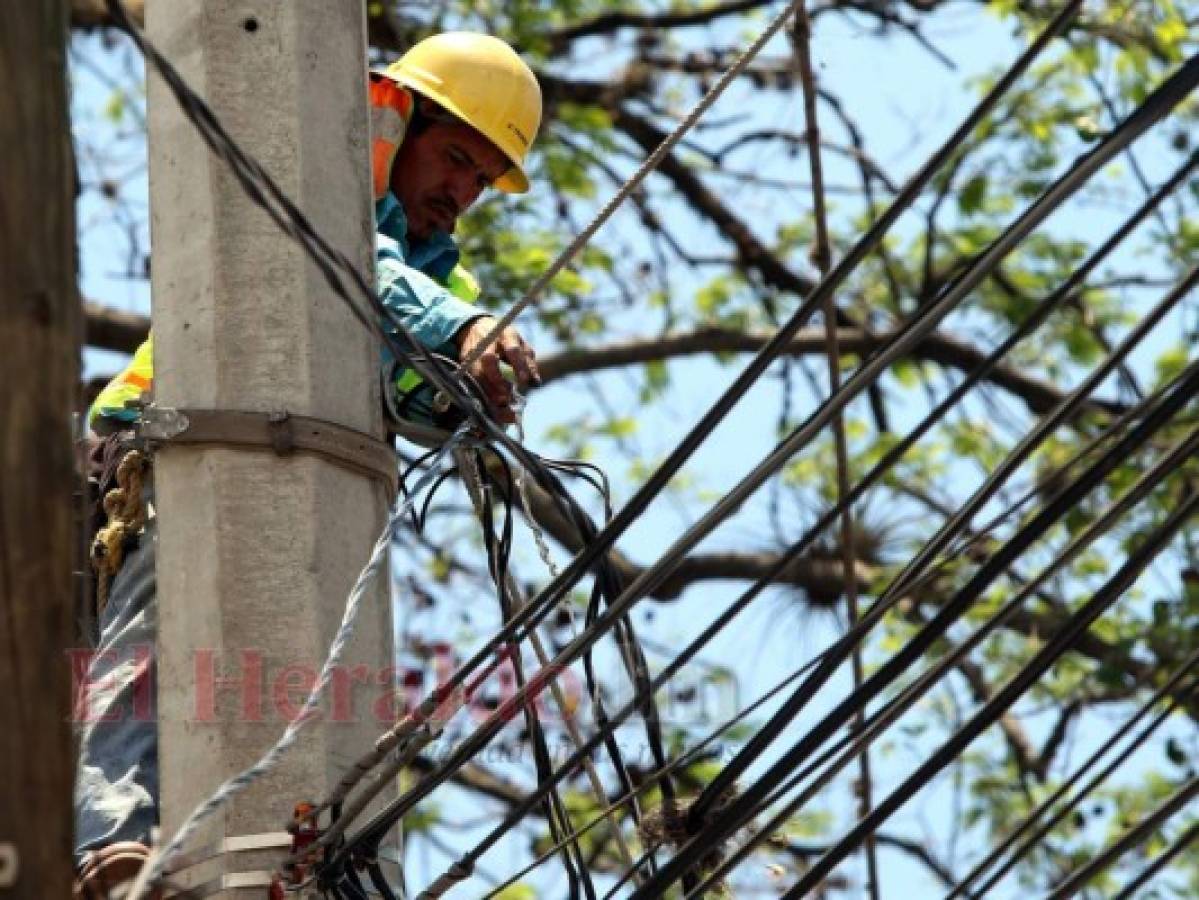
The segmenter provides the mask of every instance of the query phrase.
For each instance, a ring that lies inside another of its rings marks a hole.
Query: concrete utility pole
[[[387,497],[382,483],[302,452],[286,455],[218,444],[163,446],[155,456],[155,503],[159,520],[159,670],[161,790],[165,837],[224,779],[251,764],[276,740],[312,685],[340,619],[345,598],[383,524]],[[377,373],[379,349],[289,238],[248,200],[223,165],[209,153],[159,79],[149,78],[149,107],[156,405],[176,409],[235,410],[310,416],[378,436],[382,432]],[[363,4],[358,0],[296,0],[284,4],[239,0],[158,0],[147,7],[147,34],[207,100],[238,142],[261,161],[322,233],[373,273]],[[379,700],[391,687],[392,614],[381,584],[367,602],[327,712],[276,772],[236,798],[194,844],[282,832],[295,801],[320,798],[387,723],[378,721]],[[284,856],[279,852],[234,851],[189,871],[183,881],[194,884],[232,874],[219,896],[263,896],[263,889],[233,891],[239,873],[267,870]]]
[[[75,635],[73,565],[79,564],[72,495],[75,486],[71,426],[78,380],[80,306],[75,285],[73,192],[74,182],[65,82],[67,10],[64,0],[4,4],[0,17],[0,236],[0,488],[0,750],[0,769],[6,782],[0,792],[0,896],[7,898],[68,897],[71,883],[73,749],[70,725],[70,670],[65,652]]]

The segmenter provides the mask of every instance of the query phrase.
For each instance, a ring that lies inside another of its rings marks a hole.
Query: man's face
[[[511,166],[506,157],[485,138],[473,129],[459,122],[435,120],[416,135],[403,141],[393,166],[390,187],[403,206],[407,217],[409,232],[414,238],[424,239],[437,230],[452,233],[457,218],[471,206],[485,188],[501,176]]]

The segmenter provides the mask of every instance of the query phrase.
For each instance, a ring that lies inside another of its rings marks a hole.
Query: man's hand
[[[541,382],[534,351],[514,328],[508,326],[483,352],[468,370],[481,386],[499,421],[505,423],[515,422],[515,415],[512,409],[512,388],[499,369],[501,361],[508,363],[515,373],[518,385],[523,392],[530,384],[537,386]],[[460,329],[455,338],[459,351],[459,359],[467,358],[493,330],[497,320],[489,316],[483,316],[469,322]]]

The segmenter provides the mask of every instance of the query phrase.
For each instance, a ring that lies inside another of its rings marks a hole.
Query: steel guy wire
[[[1199,837],[1199,821],[1188,828],[1164,850],[1157,855],[1144,870],[1137,875],[1113,900],[1132,900],[1136,897],[1137,892],[1177,856]]]
[[[862,690],[856,691],[830,711],[771,768],[764,781],[777,781],[831,735],[855,709],[871,700],[918,658],[966,609],[981,590],[1000,574],[1060,516],[1059,508],[1088,493],[1116,465],[1119,458],[1156,431],[1171,416],[1188,401],[1199,380],[1199,370],[1187,378],[1097,463],[1059,493],[1053,504],[1045,508],[989,559],[970,580],[904,648],[889,659],[866,681]],[[767,789],[761,780],[722,810],[719,820],[713,823],[705,835],[714,843],[741,825],[748,818],[747,811],[759,801]],[[786,714],[800,707],[809,689],[810,677],[778,715],[759,732],[755,742],[765,734],[771,741],[789,720]],[[834,655],[837,665],[844,660],[850,640],[861,636],[851,631],[839,644],[841,652]],[[674,875],[678,866],[673,859],[659,873],[663,878]],[[827,677],[827,668],[834,663],[830,658],[815,674]],[[652,879],[644,890],[650,891],[655,887]]]
[[[860,841],[866,832],[874,830],[932,777],[947,765],[1019,698],[1090,625],[1121,597],[1199,509],[1199,493],[1192,493],[1175,508],[1164,522],[1150,533],[1109,581],[1069,619],[1065,627],[1051,637],[1033,659],[987,703],[948,741],[833,847],[818,860],[784,896],[784,900],[796,900],[815,887]],[[1188,393],[1193,397],[1197,382]]]
[[[462,368],[468,368],[499,336],[503,329],[512,324],[518,315],[541,295],[555,278],[592,239],[599,230],[622,204],[661,163],[680,141],[697,123],[729,86],[745,69],[782,27],[803,0],[791,0],[779,14],[762,30],[754,41],[740,54],[678,125],[643,162],[601,209],[589,224],[583,228],[518,301],[510,307],[481,342],[461,363]]]
[[[1127,831],[1116,841],[1091,859],[1046,896],[1045,900],[1064,900],[1077,894],[1096,875],[1131,849],[1139,844],[1199,795],[1199,776],[1192,776],[1176,793],[1135,826]]]
[[[866,727],[854,729],[852,745],[797,797],[792,800],[755,834],[735,856],[730,856],[705,879],[705,884],[713,883],[785,822],[792,813],[822,790],[841,769],[900,717],[941,678],[960,663],[989,636],[1006,622],[1045,581],[1072,561],[1140,503],[1199,448],[1199,429],[1195,429],[1140,477],[1134,485],[1059,551],[1045,568],[1013,595],[996,614],[989,618],[973,633],[901,691],[900,695],[887,703]],[[789,789],[814,774],[810,767],[791,779]],[[775,799],[765,799],[753,815],[770,805]],[[986,889],[977,892],[985,895]]]
[[[750,481],[763,467],[801,448],[878,375],[881,371],[934,327],[1014,246],[1124,146],[1129,145],[1181,101],[1199,81],[1199,56],[1189,61],[1092,150],[1083,156],[978,257],[936,300],[923,309],[918,319],[907,323],[891,343],[860,365],[840,393],[832,396],[745,481]],[[955,529],[960,527],[981,503],[985,488],[1000,483],[1002,475],[992,477],[897,577],[873,608],[879,609],[905,587],[905,583],[940,551]],[[692,809],[693,823],[764,747],[762,734],[756,743],[752,742],[702,794]],[[1000,473],[1011,472],[1020,452],[1032,452],[1031,435],[1000,465]],[[1051,415],[1032,434],[1048,433],[1049,426],[1056,427],[1056,416]],[[1097,381],[1094,373],[1070,396],[1077,398],[1084,387],[1089,392]],[[1149,315],[1130,335],[1139,335],[1148,330],[1147,323],[1156,324]],[[1186,285],[1199,274],[1199,269],[1192,271]],[[793,711],[790,705],[779,713],[784,716]],[[1131,339],[1126,339],[1121,348],[1131,348]],[[1059,417],[1069,397],[1056,410]]]
[[[295,743],[302,731],[315,720],[318,705],[353,632],[358,614],[367,591],[385,564],[392,537],[417,496],[435,475],[437,464],[468,438],[465,428],[461,428],[447,441],[434,464],[422,477],[414,488],[412,496],[398,503],[390,514],[366,564],[359,574],[348,595],[341,622],[317,679],[297,717],[290,722],[281,737],[255,764],[224,782],[211,797],[196,807],[158,854],[154,854],[151,864],[146,866],[130,894],[131,900],[137,900],[139,893],[160,877],[171,861],[201,824],[237,794],[275,768]]]
[[[1199,682],[1194,681],[1185,689],[1179,689],[1178,685],[1189,671],[1199,662],[1199,648],[1190,654],[1163,685],[1115,732],[1110,736],[1015,828],[964,876],[944,899],[951,900],[961,894],[967,886],[994,865],[1020,840],[1019,846],[979,885],[978,891],[983,894],[990,890],[1027,854],[1035,847],[1084,799],[1126,762],[1133,753],[1145,744],[1174,711],[1193,699]],[[1168,703],[1130,742],[1042,823],[1037,822],[1076,785],[1159,703],[1168,697]]]
[[[994,85],[939,150],[907,182],[892,203],[797,310],[787,324],[757,354],[717,401],[630,499],[546,588],[520,613],[450,677],[450,684],[459,687],[471,671],[485,662],[489,654],[517,628],[530,621],[534,628],[596,559],[605,552],[671,479],[727,412],[767,368],[822,302],[822,293],[832,293],[870,252],[876,248],[887,230],[913,202],[939,168],[978,125],[1057,34],[1066,26],[1081,5],[1081,0],[1070,0],[1059,14]]]

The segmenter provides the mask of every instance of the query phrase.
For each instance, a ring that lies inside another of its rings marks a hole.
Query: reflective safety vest
[[[148,336],[146,340],[138,347],[131,361],[123,371],[110,381],[97,397],[90,408],[88,417],[89,425],[96,429],[100,418],[106,419],[116,426],[131,423],[137,419],[139,410],[130,404],[135,403],[151,390],[153,373],[152,362],[152,337]]]
[[[376,202],[384,197],[389,189],[391,168],[403,139],[415,105],[412,93],[391,79],[372,74],[370,79],[372,180],[373,198]],[[129,365],[104,388],[91,406],[88,416],[89,424],[98,431],[131,424],[138,418],[138,408],[131,406],[151,392],[153,378],[152,339],[149,335],[136,351]],[[481,294],[480,286],[468,270],[459,264],[440,282],[453,296],[472,304]],[[411,390],[422,381],[414,372],[403,370],[396,375],[397,387],[406,392]]]

